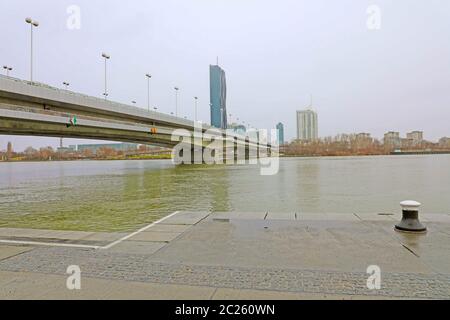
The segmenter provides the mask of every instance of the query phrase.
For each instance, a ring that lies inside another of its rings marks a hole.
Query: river
[[[281,158],[278,174],[271,176],[261,176],[258,166],[243,165],[191,166],[174,166],[170,160],[136,161],[97,161],[13,163],[0,163],[0,227],[98,231],[130,231],[147,224],[175,211],[228,211],[251,212],[259,211],[313,213],[386,213],[399,212],[399,201],[412,198],[423,203],[422,211],[430,213],[450,213],[450,155],[415,156],[340,157],[312,158]]]

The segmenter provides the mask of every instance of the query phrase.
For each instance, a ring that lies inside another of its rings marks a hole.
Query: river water
[[[174,166],[170,160],[140,161],[98,161],[15,163],[0,163],[0,227],[15,227],[47,229],[98,231],[130,231],[147,224],[175,211],[224,211],[257,212],[261,211],[311,213],[386,213],[399,212],[399,201],[412,198],[423,203],[422,212],[435,213],[450,213],[450,155],[429,155],[423,156],[332,157],[328,158],[291,158],[281,159],[278,174],[271,176],[261,176],[258,166],[243,165],[191,166]]]

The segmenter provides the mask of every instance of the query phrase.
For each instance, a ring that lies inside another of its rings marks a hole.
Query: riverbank
[[[64,158],[42,159],[31,159],[19,158],[7,160],[0,160],[0,163],[6,163],[29,162],[46,162],[69,161],[102,161],[125,160],[168,160],[172,159],[172,154],[160,154],[158,155],[143,155],[121,156],[117,156],[97,158]]]
[[[101,158],[88,158],[66,159],[57,159],[59,158],[41,160],[37,159],[27,159],[21,158],[6,160],[1,160],[0,158],[0,163],[7,163],[30,162],[47,162],[70,161],[112,161],[135,160],[172,160],[172,154],[163,154],[161,155],[144,155],[122,156],[117,156]],[[317,155],[313,154],[309,155],[293,155],[279,154],[278,156],[281,158],[342,158],[349,157],[347,158],[364,157],[377,157],[397,155],[437,155],[450,154],[450,151],[444,151],[436,152],[432,151],[428,152],[417,152],[411,151],[409,152],[394,152],[379,154],[345,154]]]
[[[244,213],[234,212],[213,213],[201,212],[177,212],[162,220],[129,234],[100,234],[69,233],[33,230],[16,230],[0,229],[0,239],[9,239],[9,243],[0,243],[0,299],[7,299],[273,299],[450,299],[450,258],[448,254],[450,239],[450,215],[421,215],[422,221],[429,228],[426,235],[405,234],[394,231],[393,226],[400,218],[400,213],[390,216],[374,214],[306,214],[263,212]],[[81,271],[81,290],[70,290],[66,287],[67,269],[71,265],[77,265]],[[379,267],[381,279],[379,289],[366,285],[374,267]]]

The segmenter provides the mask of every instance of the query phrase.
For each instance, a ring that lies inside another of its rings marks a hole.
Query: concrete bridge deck
[[[229,145],[234,145],[244,146],[249,149],[256,149],[271,150],[271,144],[258,140],[256,132],[250,134],[242,135],[229,130],[222,130],[194,121],[138,107],[85,95],[67,90],[63,90],[40,83],[25,81],[0,75],[0,134],[59,137],[119,141],[157,145],[167,147],[173,147],[179,143],[179,139],[174,139],[174,131],[176,137],[191,137],[194,131],[198,134],[203,136],[203,139],[192,139],[190,143],[198,147],[207,147],[211,140],[228,141]]]
[[[450,214],[421,214],[421,220],[428,226],[428,233],[419,235],[394,232],[393,227],[401,215],[323,214],[276,213],[271,212],[233,213],[179,212],[130,234],[71,232],[44,230],[0,229],[0,299],[230,299],[407,299],[411,298],[430,299],[450,299]],[[82,290],[69,291],[66,287],[66,270],[69,265],[80,265],[82,276]],[[378,265],[381,270],[381,290],[368,290],[366,283],[369,276],[366,272],[368,265]]]

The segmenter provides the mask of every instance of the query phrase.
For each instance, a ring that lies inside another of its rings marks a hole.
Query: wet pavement
[[[397,298],[450,299],[450,216],[446,214],[421,215],[421,219],[428,228],[428,233],[419,235],[395,232],[393,228],[400,215],[358,214],[310,214],[259,212],[241,214],[235,213],[179,212],[132,235],[96,233],[91,234],[42,231],[21,229],[0,229],[0,299],[30,298],[34,299],[55,297],[59,291],[63,298],[107,299],[111,298],[166,299],[264,298],[311,299],[317,298],[340,299],[376,299]],[[78,265],[82,271],[83,286],[79,293],[66,289],[67,269],[69,265]],[[367,267],[377,265],[381,272],[381,287],[378,291],[367,288]],[[158,296],[151,292],[156,285],[164,294]],[[87,239],[92,242],[95,248],[85,247]],[[2,239],[19,243],[1,243]]]

